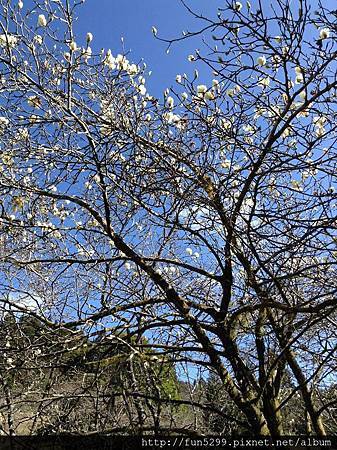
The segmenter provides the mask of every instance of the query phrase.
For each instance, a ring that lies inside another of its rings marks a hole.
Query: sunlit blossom
[[[11,48],[13,48],[17,45],[18,39],[16,36],[9,34],[1,34],[0,37],[0,47],[6,47],[7,45]]]
[[[170,96],[169,96],[166,101],[166,104],[168,108],[172,109],[174,106],[174,99]]]
[[[257,64],[261,66],[265,66],[267,61],[265,56],[259,56],[257,59]]]
[[[44,14],[40,14],[38,17],[38,21],[37,22],[38,26],[42,27],[46,27],[47,25],[47,20]]]
[[[319,36],[321,40],[322,40],[326,39],[330,37],[330,29],[328,28],[324,28],[320,30]]]

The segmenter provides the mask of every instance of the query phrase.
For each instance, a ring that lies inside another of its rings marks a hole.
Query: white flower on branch
[[[36,35],[33,40],[35,44],[36,43],[38,45],[42,45],[43,41],[43,39],[41,35]]]
[[[174,99],[170,96],[169,96],[166,101],[166,104],[168,108],[172,109],[174,106]]]
[[[46,18],[44,14],[40,14],[38,17],[38,21],[37,22],[38,26],[42,27],[46,27],[47,26],[47,22]]]
[[[257,58],[257,64],[261,66],[265,66],[267,61],[266,57],[265,56],[261,56]]]
[[[197,88],[197,93],[200,94],[204,94],[206,93],[208,89],[206,85],[198,85]]]
[[[89,58],[90,59],[92,55],[92,51],[91,47],[88,46],[87,48],[82,50],[82,56],[85,61],[86,62],[87,62]]]
[[[259,79],[258,84],[260,87],[265,88],[269,86],[270,84],[270,77],[266,77]]]
[[[322,40],[326,39],[330,37],[330,29],[328,28],[324,28],[320,30],[319,36],[321,40]]]
[[[76,51],[78,49],[77,44],[75,41],[72,41],[69,45],[70,50],[72,51]]]
[[[1,116],[0,119],[0,128],[5,127],[9,124],[9,120],[5,117]]]
[[[6,47],[7,45],[11,48],[13,48],[17,45],[18,39],[16,36],[9,34],[1,34],[0,37],[0,47]]]

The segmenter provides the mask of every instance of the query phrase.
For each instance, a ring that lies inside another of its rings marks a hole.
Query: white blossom
[[[322,30],[321,28],[319,35],[320,39],[324,40],[325,39],[329,38],[330,36],[330,29],[328,28],[323,28]]]
[[[193,254],[193,250],[192,249],[188,247],[187,249],[186,247],[186,253],[190,256],[194,255]]]
[[[270,84],[270,77],[266,77],[259,79],[258,84],[260,87],[265,88],[269,86]]]
[[[152,26],[151,30],[154,36],[156,36],[158,32],[157,28],[154,26]]]
[[[145,96],[146,94],[146,88],[142,83],[138,88],[139,91],[142,96]]]
[[[43,41],[43,39],[41,35],[35,35],[33,41],[38,45],[42,45]]]
[[[174,99],[170,96],[169,96],[166,101],[166,104],[168,108],[172,109],[174,106]]]
[[[92,54],[92,50],[90,46],[86,47],[88,48],[82,50],[82,56],[85,60],[86,62],[91,58]]]
[[[47,23],[47,22],[46,18],[44,14],[40,14],[38,17],[38,21],[37,22],[38,26],[42,27],[46,27]]]
[[[197,88],[197,92],[198,94],[202,94],[206,93],[208,89],[206,85],[198,85]]]
[[[9,124],[9,120],[5,117],[1,116],[0,119],[0,127],[4,127],[8,125]]]
[[[77,44],[75,41],[72,41],[69,45],[70,50],[75,51],[78,49]]]
[[[210,91],[208,91],[204,94],[204,98],[207,100],[214,100],[215,98],[214,92]]]
[[[110,48],[107,52],[107,54],[105,60],[105,64],[112,70],[114,70],[116,67],[116,60],[112,55]]]
[[[90,32],[88,32],[86,36],[86,40],[89,45],[90,43],[93,39],[93,34]]]
[[[261,66],[265,66],[267,61],[265,56],[259,56],[257,59],[257,64]]]
[[[7,34],[7,36],[6,38],[6,34],[1,34],[0,37],[0,47],[6,47],[7,45],[11,48],[14,48],[16,45],[18,41],[18,39],[17,37],[13,35]]]
[[[134,76],[137,75],[138,71],[138,68],[136,64],[130,64],[127,69],[127,71],[130,76]],[[144,81],[145,83],[145,80]]]

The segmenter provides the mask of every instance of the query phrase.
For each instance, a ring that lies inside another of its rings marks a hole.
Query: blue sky
[[[123,36],[126,51],[131,50],[129,57],[130,61],[137,62],[143,58],[152,74],[147,83],[149,93],[158,96],[165,88],[174,84],[176,74],[184,72],[188,73],[194,71],[194,65],[187,61],[188,54],[192,53],[200,43],[200,38],[189,40],[175,44],[171,49],[169,54],[166,54],[166,44],[155,39],[150,31],[153,24],[158,30],[158,36],[167,38],[180,36],[183,31],[196,29],[199,23],[192,18],[183,7],[179,0],[148,0],[144,1],[136,0],[127,1],[101,0],[86,0],[85,4],[78,9],[77,34],[84,40],[87,31],[93,32],[95,38],[92,44],[94,52],[102,48],[111,48],[113,55],[122,52],[121,36]],[[196,9],[206,11],[216,17],[217,6],[223,2],[215,1],[194,0],[190,3]],[[210,79],[212,74],[205,72],[204,76]],[[204,3],[208,3],[207,8]]]

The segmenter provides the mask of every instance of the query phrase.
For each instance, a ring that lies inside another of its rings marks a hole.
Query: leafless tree
[[[31,316],[46,327],[48,352],[36,355],[35,340],[4,349],[4,367],[14,363],[8,353],[12,348],[18,359],[26,351],[27,357],[19,370],[48,372],[47,385],[32,387],[31,400],[40,405],[31,415],[32,433],[46,416],[53,432],[58,415],[62,427],[78,408],[91,413],[75,426],[84,430],[125,431],[134,422],[138,431],[178,431],[182,429],[171,408],[181,405],[196,412],[186,430],[202,430],[199,412],[212,407],[202,398],[176,399],[163,394],[159,373],[173,366],[182,379],[215,372],[233,406],[232,415],[220,405],[216,414],[238,422],[252,433],[278,436],[291,430],[286,414],[296,397],[308,434],[326,435],[336,420],[336,399],[327,394],[336,380],[336,149],[336,12],[326,8],[327,2],[320,3],[317,11],[310,11],[310,1],[277,0],[271,5],[256,1],[246,5],[232,1],[209,18],[183,5],[200,23],[200,28],[170,40],[153,28],[153,35],[171,47],[186,39],[197,39],[199,49],[187,58],[196,68],[193,76],[178,73],[175,85],[158,99],[146,91],[146,66],[129,62],[129,55],[94,50],[90,31],[85,40],[74,36],[73,23],[77,3],[66,0],[37,2],[34,10],[1,0],[0,14],[1,252],[1,308],[4,315]],[[100,348],[94,383],[59,388],[59,364],[66,353],[85,346]],[[16,430],[14,406],[28,399],[24,392],[13,394],[3,382],[3,409],[8,416],[8,433]],[[117,343],[122,346],[126,370],[115,370],[103,361],[114,357]],[[121,409],[121,422],[112,423],[106,412],[110,406]],[[197,77],[200,63],[209,67],[209,80],[203,82]],[[108,381],[118,380],[118,388],[109,395]]]

